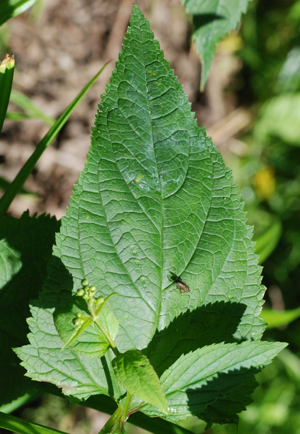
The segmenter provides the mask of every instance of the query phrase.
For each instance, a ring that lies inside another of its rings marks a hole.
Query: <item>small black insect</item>
[[[169,279],[173,281],[178,289],[181,291],[179,292],[186,292],[186,293],[190,291],[190,290],[187,284],[181,280],[181,278],[174,273],[172,272],[170,272],[169,277]]]

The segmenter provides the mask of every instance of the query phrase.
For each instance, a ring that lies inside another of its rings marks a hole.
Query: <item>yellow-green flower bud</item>
[[[90,285],[89,290],[91,294],[95,294],[96,293],[96,289],[97,289],[95,285],[92,286],[91,287]]]

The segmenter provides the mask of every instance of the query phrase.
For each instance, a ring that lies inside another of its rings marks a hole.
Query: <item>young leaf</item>
[[[235,394],[239,398],[237,402],[238,406],[233,409],[233,414],[228,413],[226,423],[235,421],[235,413],[242,411],[249,402],[246,394],[240,394],[240,388],[245,389],[249,381],[249,375],[257,372],[263,367],[270,363],[275,356],[287,345],[283,343],[257,342],[248,341],[241,344],[220,344],[208,346],[182,356],[162,375],[161,382],[168,402],[170,414],[167,418],[172,421],[177,421],[195,415],[209,421],[205,411],[210,404],[215,404],[219,398],[225,400]],[[151,406],[143,407],[143,412],[151,416],[163,416]],[[226,414],[223,401],[220,413]],[[224,423],[224,420],[217,419],[215,414],[214,422]]]
[[[18,360],[11,347],[27,344],[28,329],[26,318],[30,315],[29,308],[29,300],[36,297],[42,286],[42,280],[46,273],[46,265],[51,255],[55,232],[59,230],[59,222],[49,216],[30,217],[26,211],[20,219],[9,217],[0,219],[0,337],[1,346],[0,353],[0,405],[8,403],[27,393],[32,393],[39,386],[23,376],[25,372],[20,366]]]
[[[116,357],[112,362],[116,376],[122,386],[133,395],[146,402],[160,409],[164,414],[168,414],[168,405],[158,377],[147,357],[137,350],[134,349],[127,352]]]
[[[61,338],[65,344],[64,348],[67,347],[71,347],[74,351],[87,357],[94,358],[101,357],[105,354],[109,347],[109,345],[99,328],[93,320],[83,309],[87,309],[86,304],[83,299],[79,306],[79,300],[77,300],[69,307],[64,307],[55,310],[54,317],[55,325],[59,333]],[[118,333],[118,321],[106,304],[102,308],[98,320],[108,332],[113,340]],[[77,313],[82,314],[81,318],[83,322],[80,327],[76,327],[73,321]]]
[[[204,129],[198,127],[182,89],[170,68],[138,7],[134,5],[131,19],[122,52],[96,116],[91,149],[83,172],[80,177],[56,242],[53,259],[49,264],[48,275],[39,302],[32,310],[30,344],[17,351],[31,378],[40,381],[50,381],[64,388],[64,392],[86,400],[90,395],[102,393],[119,399],[125,391],[118,384],[111,365],[111,349],[100,359],[93,360],[77,354],[68,348],[61,352],[63,344],[55,327],[53,316],[54,310],[65,306],[65,302],[79,289],[83,278],[96,285],[104,298],[114,293],[108,304],[119,321],[119,331],[115,341],[119,351],[151,348],[156,331],[169,330],[178,319],[180,328],[187,318],[186,329],[190,339],[185,339],[183,333],[176,342],[175,328],[171,358],[165,364],[166,350],[156,361],[162,372],[170,367],[180,356],[203,346],[224,341],[227,343],[261,338],[265,325],[260,316],[264,288],[261,284],[261,269],[258,265],[252,242],[252,229],[248,227],[236,186],[232,185],[231,172],[225,168],[222,159],[205,135]],[[181,293],[169,276],[171,272],[177,275],[190,288],[189,292]],[[247,394],[253,385],[252,371],[243,384]]]
[[[203,92],[208,74],[214,56],[216,43],[233,29],[236,29],[242,14],[246,12],[248,4],[250,0],[223,0],[181,0],[188,14],[192,14],[193,18],[193,22],[195,30],[192,37],[195,42],[197,50],[201,58],[202,65],[201,82],[201,89]]]

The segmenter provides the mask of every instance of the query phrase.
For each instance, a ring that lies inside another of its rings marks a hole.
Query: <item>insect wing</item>
[[[176,287],[181,291],[179,292],[188,292],[190,291],[188,286],[180,279],[178,279],[175,283]]]

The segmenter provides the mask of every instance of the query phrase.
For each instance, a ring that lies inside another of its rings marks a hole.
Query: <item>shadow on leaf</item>
[[[196,30],[204,26],[217,20],[224,20],[227,18],[225,17],[220,15],[214,14],[194,14],[193,16],[193,20],[194,26]]]
[[[172,323],[166,328],[156,333],[146,349],[142,350],[148,358],[159,376],[175,362],[182,354],[186,354],[204,346],[222,342],[229,343],[238,342],[234,337],[234,334],[246,309],[245,305],[239,303],[223,302],[216,302],[218,303],[209,304],[202,306],[192,311],[188,311],[174,319]]]

